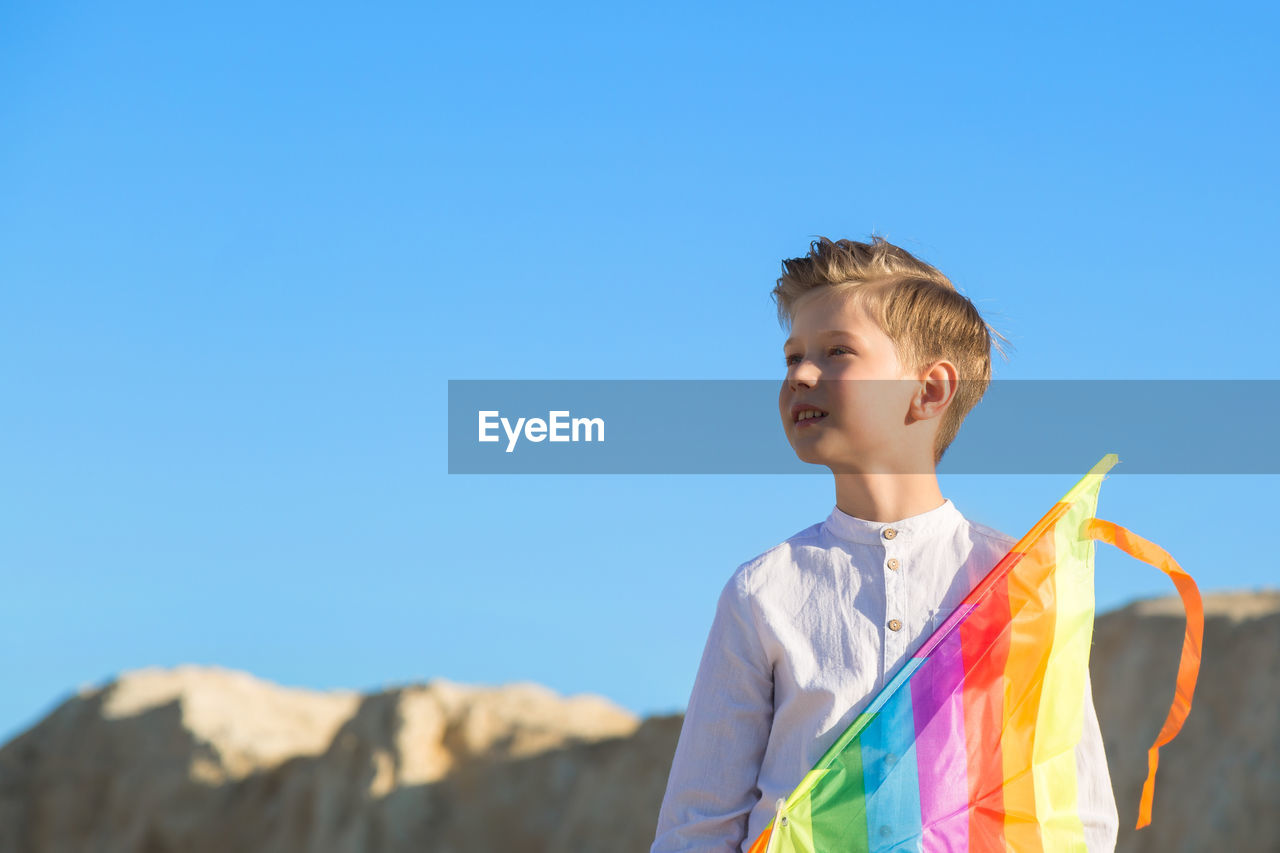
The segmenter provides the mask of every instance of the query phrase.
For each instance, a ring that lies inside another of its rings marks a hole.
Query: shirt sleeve
[[[746,835],[749,814],[759,799],[758,776],[771,728],[773,713],[773,668],[762,646],[749,599],[742,590],[739,575],[734,575],[721,594],[686,711],[660,812],[652,853],[681,853],[695,850],[701,853],[738,853]]]
[[[1085,687],[1084,725],[1077,751],[1078,801],[1088,853],[1113,853],[1116,847],[1119,819],[1100,728],[1093,699],[1090,679],[1086,672]]]

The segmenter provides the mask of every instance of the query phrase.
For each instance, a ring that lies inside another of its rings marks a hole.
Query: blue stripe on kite
[[[922,830],[914,720],[910,690],[897,690],[859,736],[866,797],[867,833],[871,853],[887,853],[892,850],[917,849]],[[905,681],[923,661],[912,658],[897,676]]]

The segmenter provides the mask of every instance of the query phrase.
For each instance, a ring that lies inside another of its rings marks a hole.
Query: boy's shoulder
[[[1016,538],[990,527],[972,521],[966,518],[966,521],[971,532],[975,535],[984,538],[997,545],[1002,546],[1006,551],[1019,541]]]
[[[793,570],[798,566],[794,554],[796,548],[811,547],[824,547],[821,534],[824,522],[818,522],[790,536],[771,548],[739,565],[729,579],[727,586],[735,588],[740,594],[750,594],[758,591],[766,582],[789,569]]]

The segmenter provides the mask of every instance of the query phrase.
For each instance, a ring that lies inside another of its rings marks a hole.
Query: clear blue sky
[[[835,499],[829,476],[450,476],[445,472],[447,379],[761,379],[782,376],[781,331],[768,296],[782,258],[802,254],[811,238],[883,234],[943,268],[1017,347],[996,378],[1276,378],[1277,11],[1266,4],[1041,6],[688,4],[404,7],[230,2],[202,8],[171,4],[20,3],[0,10],[0,632],[0,740],[28,725],[76,688],[136,667],[197,662],[240,668],[287,685],[370,688],[437,677],[479,683],[533,680],[563,692],[599,692],[642,714],[680,709],[687,698],[719,589],[737,565],[827,515]],[[1104,488],[1099,512],[1166,546],[1209,589],[1275,586],[1275,476],[1124,476],[1122,463]],[[942,490],[975,519],[1019,535],[1075,480],[1067,476],[944,478]],[[1097,565],[1100,608],[1172,589],[1159,573],[1105,548]],[[705,412],[690,428],[723,429]]]

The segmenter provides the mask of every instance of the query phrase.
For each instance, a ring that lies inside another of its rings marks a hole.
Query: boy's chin
[[[797,457],[800,461],[809,464],[825,466],[834,473],[837,468],[848,467],[845,463],[833,458],[828,454],[823,453],[813,447],[802,447],[794,448]]]

